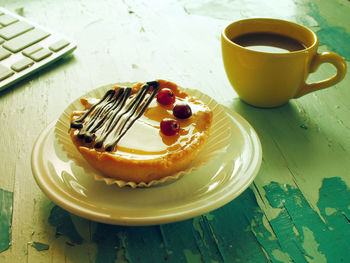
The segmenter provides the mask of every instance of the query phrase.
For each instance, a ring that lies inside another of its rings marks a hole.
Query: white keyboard
[[[75,42],[67,37],[59,33],[44,27],[33,22],[5,9],[0,7],[0,91],[6,88],[18,81],[37,71],[55,61],[72,52],[77,46]]]

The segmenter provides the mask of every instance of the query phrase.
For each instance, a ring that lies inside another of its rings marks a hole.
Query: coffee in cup
[[[332,86],[340,81],[344,78],[346,71],[346,63],[342,57],[332,52],[317,53],[318,43],[318,37],[313,31],[301,25],[292,22],[276,19],[256,18],[241,20],[233,23],[226,27],[221,36],[223,62],[229,81],[240,97],[249,104],[260,107],[274,107],[279,106],[285,103],[290,99],[297,98],[314,91]],[[337,70],[336,74],[328,79],[315,83],[307,84],[306,80],[309,74],[316,71],[321,63],[330,63],[334,65]]]

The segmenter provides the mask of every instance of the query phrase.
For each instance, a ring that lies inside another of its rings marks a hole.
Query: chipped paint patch
[[[92,240],[97,244],[97,248],[96,263],[103,262],[115,262],[118,256],[117,252],[121,242],[119,237],[118,234],[118,227],[116,226],[99,223],[98,223]]]
[[[204,234],[202,228],[200,226],[200,221],[199,223],[200,217],[197,217],[193,219],[193,227],[196,232],[197,230],[197,234],[198,232],[200,236],[202,239],[204,236]]]
[[[273,250],[271,254],[276,261],[273,262],[280,262],[287,263],[292,262],[287,253],[284,252],[280,250],[276,249],[274,250]]]
[[[304,238],[303,245],[308,253],[308,255],[310,255],[308,259],[308,262],[322,263],[326,263],[327,261],[325,255],[321,253],[318,250],[319,246],[315,239],[315,237],[311,230],[309,228],[305,227],[303,227]]]
[[[214,232],[210,223],[205,215],[193,218],[193,225],[194,235],[196,243],[201,255],[203,262],[224,262],[224,259],[222,255],[218,246],[218,240]]]
[[[199,233],[194,229],[194,225],[200,228],[199,217],[195,221],[194,223],[194,219],[184,221],[170,224],[160,225],[160,231],[163,243],[168,254],[167,261],[170,262],[186,262],[186,256],[184,253],[184,247],[193,254],[202,254],[199,247],[202,243],[201,241],[197,242],[198,239],[202,240]],[[203,236],[204,236],[204,232],[202,231]]]
[[[209,221],[213,220],[215,217],[215,215],[211,213],[209,213],[205,214],[205,215],[208,220]]]
[[[330,25],[327,20],[323,17],[315,4],[309,3],[310,10],[309,15],[313,17],[317,22],[320,28],[316,33],[319,37],[320,45],[325,45],[332,51],[344,57],[348,61],[350,61],[350,51],[349,47],[350,39],[350,34],[342,27]]]
[[[164,261],[169,259],[168,248],[166,241],[164,241],[160,228],[160,226],[146,226],[144,227],[120,227],[119,231],[123,231],[125,234],[125,244],[126,258],[129,262],[136,263],[147,262],[151,262],[148,260],[156,259],[159,261]]]
[[[10,247],[11,239],[11,229],[12,222],[13,200],[13,192],[5,191],[7,190],[0,189],[0,252],[2,252],[6,250]]]
[[[67,211],[63,209],[58,206],[54,206],[51,210],[50,215],[48,220],[50,224],[56,227],[56,237],[63,235],[67,236],[72,243],[75,244],[82,244],[83,240],[83,239],[77,231],[74,224],[73,224],[71,216]]]
[[[184,253],[186,260],[186,262],[191,263],[197,263],[204,262],[201,260],[201,256],[200,254],[196,254],[192,253],[192,251],[188,249],[184,249],[183,253]]]
[[[47,250],[49,249],[49,245],[47,244],[42,243],[38,242],[32,242],[31,246],[32,245],[37,251],[42,251]]]
[[[327,207],[325,209],[325,213],[328,217],[329,216],[333,214],[337,211],[335,208]]]
[[[288,185],[283,185],[273,182],[264,187],[266,191],[266,196],[270,204],[274,208],[279,208],[280,212],[278,216],[270,221],[271,226],[273,231],[277,237],[283,250],[288,253],[293,261],[298,262],[345,262],[348,258],[348,249],[350,246],[350,240],[347,239],[350,234],[350,225],[348,220],[350,213],[348,206],[350,199],[350,191],[344,182],[339,178],[327,178],[323,180],[322,186],[319,191],[319,200],[317,204],[321,215],[311,207],[299,189]],[[333,208],[337,210],[335,213],[327,214],[326,209]]]
[[[288,254],[283,251],[277,239],[272,232],[267,229],[264,224],[264,219],[265,215],[258,205],[253,189],[249,188],[238,197],[223,207],[216,211],[212,212],[214,216],[210,222],[212,230],[215,234],[217,245],[224,262],[272,262],[276,263],[285,262],[290,262]]]

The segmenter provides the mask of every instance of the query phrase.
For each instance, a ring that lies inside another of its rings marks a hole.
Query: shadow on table
[[[299,164],[308,169],[317,164],[317,160],[314,153],[325,153],[330,152],[326,140],[321,136],[317,126],[309,116],[305,112],[301,104],[291,101],[279,107],[273,108],[258,108],[247,104],[239,99],[234,99],[229,107],[238,113],[250,123],[257,133],[261,142],[263,153],[263,159],[267,160],[269,163],[279,165],[277,159],[283,158],[285,162],[290,162],[290,165],[295,164],[295,169]],[[282,169],[286,167],[281,166]]]
[[[238,113],[250,123],[257,132],[262,134],[267,133],[277,138],[284,138],[284,136],[288,136],[287,140],[292,140],[295,135],[299,132],[307,130],[309,125],[313,125],[305,117],[293,102],[288,102],[281,106],[273,108],[260,108],[252,106],[248,104],[237,98],[233,100],[230,108]]]

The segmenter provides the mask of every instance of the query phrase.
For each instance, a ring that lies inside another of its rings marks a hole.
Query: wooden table
[[[349,20],[350,2],[346,0],[328,1],[315,0],[257,1],[219,1],[155,0],[139,1],[97,0],[48,1],[2,0],[1,5],[30,19],[59,31],[77,40],[78,47],[73,56],[68,57],[0,94],[1,139],[0,200],[0,262],[180,262],[350,262],[350,188],[350,75],[333,88],[313,93],[275,109],[260,109],[249,106],[240,101],[226,78],[221,59],[220,33],[229,22],[248,17],[273,17],[294,21],[312,28],[320,36],[320,51],[335,51],[350,62],[350,25]],[[72,101],[86,92],[102,85],[120,81],[152,80],[156,78],[168,79],[186,87],[198,89],[242,115],[257,130],[263,149],[263,158],[261,168],[253,184],[237,198],[220,208],[192,219],[163,225],[131,227],[101,224],[70,214],[53,203],[38,187],[32,175],[30,159],[34,141],[42,130],[59,116]],[[335,69],[324,64],[310,79],[315,80],[329,76]]]

